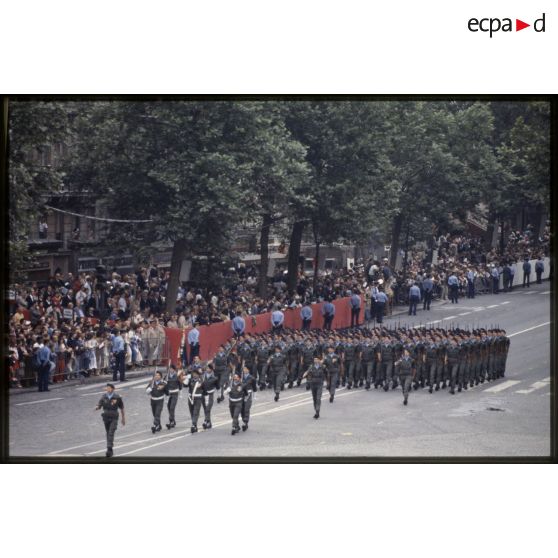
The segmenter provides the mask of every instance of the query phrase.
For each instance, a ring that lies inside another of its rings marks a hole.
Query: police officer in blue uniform
[[[447,282],[448,284],[451,303],[458,303],[458,295],[459,281],[454,272],[448,278]]]
[[[376,301],[374,306],[376,314],[376,320],[379,324],[383,324],[383,319],[385,312],[385,307],[389,300],[386,294],[383,290],[379,290],[378,294],[376,296]]]
[[[357,290],[351,296],[349,300],[350,307],[351,311],[351,327],[359,326],[359,320],[361,305],[361,298]]]
[[[417,306],[420,301],[421,294],[419,286],[415,283],[410,287],[409,292],[409,310],[408,315],[416,315]]]
[[[323,305],[322,310],[322,314],[324,319],[323,326],[323,330],[331,330],[331,326],[335,315],[335,307],[333,303],[328,299]]]
[[[423,306],[423,310],[429,311],[433,296],[434,283],[430,274],[429,273],[422,283],[422,287],[424,296]]]
[[[233,333],[235,337],[239,337],[244,334],[245,328],[245,320],[242,316],[240,311],[237,311],[235,316],[232,321],[232,325]]]
[[[302,322],[302,330],[309,330],[312,320],[313,312],[311,307],[309,303],[305,303],[301,310],[300,315]]]
[[[531,264],[528,258],[529,257],[525,257],[523,265],[523,288],[527,285],[528,289],[530,286]]]

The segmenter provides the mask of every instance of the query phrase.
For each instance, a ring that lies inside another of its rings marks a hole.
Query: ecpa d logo
[[[495,32],[507,32],[520,31],[529,27],[532,25],[516,18],[515,21],[515,30],[513,26],[512,18],[484,18],[480,19],[472,18],[468,22],[468,29],[472,32],[488,32],[491,39]],[[542,16],[534,21],[532,27],[535,32],[545,32],[545,12]]]

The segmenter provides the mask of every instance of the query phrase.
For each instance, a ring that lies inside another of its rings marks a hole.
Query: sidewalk
[[[51,391],[70,386],[76,386],[100,383],[107,383],[112,382],[112,374],[104,374],[106,375],[94,376],[85,379],[83,383],[77,379],[54,383],[48,386],[50,391]],[[155,371],[155,367],[144,367],[138,369],[126,371],[126,379],[133,379],[152,376]],[[32,387],[18,388],[9,388],[9,397],[16,395],[37,392],[37,386],[30,386]],[[166,366],[159,366],[158,369],[164,373],[166,369]]]

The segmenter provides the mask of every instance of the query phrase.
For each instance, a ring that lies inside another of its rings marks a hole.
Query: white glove
[[[152,389],[153,388],[149,387],[146,389],[146,393],[150,394],[152,391]]]

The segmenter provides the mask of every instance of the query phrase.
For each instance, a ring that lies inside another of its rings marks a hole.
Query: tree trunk
[[[391,248],[390,255],[390,265],[393,270],[396,264],[397,256],[399,249],[399,243],[400,237],[403,221],[403,214],[399,214],[395,216],[393,223],[392,230]]]
[[[169,284],[168,285],[165,303],[165,311],[172,315],[175,312],[181,266],[186,254],[187,245],[186,240],[180,239],[174,242],[172,253]]]
[[[315,243],[314,269],[313,286],[314,290],[316,287],[318,275],[319,260],[320,248],[320,242],[318,239]]]
[[[491,250],[494,244],[494,236],[497,229],[497,217],[494,212],[491,211],[488,217],[487,230],[485,234],[484,241],[484,246],[487,251]]]
[[[297,285],[299,260],[300,258],[300,252],[302,237],[305,226],[305,222],[301,221],[296,221],[293,225],[290,240],[288,258],[288,275],[287,282],[288,292],[292,294],[295,290]]]
[[[500,255],[503,255],[505,246],[505,232],[504,228],[505,224],[503,219],[501,219],[500,224],[500,240],[499,251]]]
[[[260,234],[260,272],[258,290],[260,298],[265,298],[267,293],[267,275],[269,259],[269,238],[272,221],[271,215],[267,214],[264,215]]]
[[[408,221],[407,223],[405,241],[405,252],[403,268],[403,282],[406,283],[408,268],[408,259],[409,243],[410,225]]]

